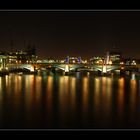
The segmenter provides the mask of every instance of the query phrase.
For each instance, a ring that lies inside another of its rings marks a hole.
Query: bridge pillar
[[[107,66],[105,65],[103,65],[102,69],[102,73],[107,73]]]
[[[134,80],[136,79],[136,74],[133,72],[131,75],[131,79]]]
[[[65,65],[65,72],[69,72],[69,65]]]
[[[34,72],[35,68],[34,70],[34,66],[31,65],[30,71],[33,72]]]
[[[5,69],[6,67],[6,59],[5,58],[1,58],[0,61],[0,67],[1,69]]]
[[[70,70],[69,69],[69,65],[67,63],[65,66],[65,70],[64,71],[66,76],[68,74]]]

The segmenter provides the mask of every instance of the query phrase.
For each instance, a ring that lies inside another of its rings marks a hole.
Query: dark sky
[[[104,56],[107,50],[111,50],[114,45],[116,49],[122,52],[124,57],[131,57],[140,58],[140,11],[120,11],[82,11],[84,12],[78,11],[31,11],[0,11],[0,50],[10,50],[10,41],[13,37],[14,49],[17,50],[24,50],[24,39],[25,41],[25,47],[29,44],[37,46],[36,47],[39,58],[46,58],[50,56],[58,58],[64,58],[68,55],[73,56],[80,56],[83,58],[89,58],[93,56]],[[9,35],[12,34],[12,37]]]

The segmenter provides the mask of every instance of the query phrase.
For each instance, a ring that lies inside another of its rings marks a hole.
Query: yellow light
[[[98,64],[99,64],[99,61],[95,62]]]
[[[64,63],[64,60],[61,60],[61,63]]]
[[[124,63],[125,62],[121,62],[119,63],[123,65]]]
[[[110,66],[112,63],[112,61],[109,61]]]
[[[75,63],[75,60],[73,60],[73,63]]]

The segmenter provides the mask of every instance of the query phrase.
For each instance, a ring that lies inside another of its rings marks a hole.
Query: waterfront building
[[[109,52],[109,61],[113,63],[111,64],[120,64],[121,60],[122,60],[122,56],[121,52]]]
[[[99,56],[95,57],[93,57],[90,59],[90,63],[93,64],[100,64],[98,65],[103,64],[104,60],[104,58]]]
[[[7,52],[9,51],[5,52],[7,51],[0,52],[0,56],[6,56],[6,61],[5,59],[6,63],[33,63],[37,61],[38,55],[37,57],[35,47],[29,47],[24,51],[15,51]]]
[[[125,59],[125,65],[135,65],[140,64],[140,60],[139,59],[135,59],[127,58],[129,59]]]
[[[7,68],[6,67],[6,65],[7,55],[1,55],[0,53],[0,70]]]
[[[80,63],[82,63],[82,61],[81,57],[71,57],[67,56],[65,60],[65,63],[75,64]]]

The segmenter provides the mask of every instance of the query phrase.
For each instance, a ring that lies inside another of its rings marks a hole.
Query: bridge
[[[54,62],[48,63],[49,62],[43,63],[14,63],[16,64],[6,63],[6,61],[7,57],[1,55],[0,58],[0,71],[2,71],[4,69],[9,69],[7,70],[16,69],[25,69],[31,71],[29,72],[34,72],[36,70],[43,68],[46,70],[46,69],[55,70],[59,69],[67,73],[71,71],[83,70],[90,71],[100,71],[102,73],[106,73],[117,70],[124,71],[136,71],[140,72],[140,64],[134,65],[115,65],[106,63],[100,64],[99,64],[83,63],[79,58],[77,62],[73,59],[71,60],[73,61],[69,61],[68,58],[65,60],[68,60],[63,62],[63,63]]]
[[[36,68],[37,69],[43,68],[47,69],[50,68],[55,69],[59,69],[65,72],[69,72],[75,70],[77,70],[81,68],[84,70],[85,68],[86,70],[88,66],[90,70],[91,69],[92,69],[96,71],[98,70],[104,73],[105,73],[112,70],[120,68],[118,67],[120,66],[112,65],[108,65],[106,64],[102,65],[98,65],[88,64],[82,63],[82,61],[80,57],[76,58],[77,57],[66,57],[65,61],[62,63],[57,63],[53,62],[49,63],[48,62],[41,64],[43,63],[33,63],[35,64],[31,63],[30,64],[26,63],[17,63],[13,64],[9,63],[6,63],[7,56],[5,56],[1,55],[0,58],[0,69],[5,69],[7,68],[8,70],[13,69],[26,69],[32,72],[34,72]]]
[[[67,73],[71,71],[77,71],[81,69],[82,71],[85,70],[92,71],[90,70],[95,71],[100,71],[102,73],[106,73],[117,70],[124,71],[124,72],[127,71],[131,72],[134,71],[140,72],[140,65],[134,65],[136,66],[128,65],[104,65],[106,64],[101,65],[85,64],[75,64],[55,63],[49,64],[51,63],[47,64],[49,63],[41,65],[37,64],[7,64],[6,66],[9,70],[12,69],[25,69],[31,71],[29,72],[33,72],[38,69],[41,68],[53,70],[58,70],[58,69],[63,71]]]
[[[83,68],[84,66],[84,64],[52,64],[48,66],[55,69],[59,69],[65,72],[69,72],[75,70],[77,70],[79,68]]]
[[[14,69],[25,69],[31,71],[29,72],[34,72],[35,70],[35,68],[33,64],[8,64],[5,66],[9,69],[7,70]]]
[[[118,65],[112,65],[105,64],[101,65],[91,65],[90,67],[94,69],[96,71],[97,70],[102,72],[103,73],[107,73],[107,72],[120,69],[120,66]]]

